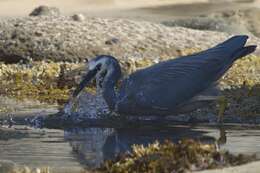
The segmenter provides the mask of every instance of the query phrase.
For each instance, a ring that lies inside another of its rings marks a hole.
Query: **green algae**
[[[192,171],[218,168],[226,166],[233,166],[243,164],[255,160],[255,156],[235,155],[230,154],[226,151],[219,151],[215,144],[204,144],[197,141],[185,139],[177,143],[173,143],[169,141],[166,141],[163,143],[156,142],[145,147],[141,145],[133,145],[132,147],[133,151],[131,153],[127,153],[120,155],[115,159],[106,161],[105,162],[102,167],[98,169],[100,172],[121,173],[131,172],[154,173],[159,172],[164,173],[168,173],[172,172],[181,173]]]
[[[75,85],[75,81],[70,81],[72,80],[61,75],[61,69],[64,65],[63,63],[43,62],[35,62],[32,64],[26,65],[22,64],[12,65],[1,64],[0,69],[0,76],[1,80],[0,82],[1,86],[0,90],[0,94],[4,96],[13,97],[20,100],[27,99],[33,99],[49,103],[54,103],[58,102],[63,103],[67,100],[70,93],[70,87]],[[69,68],[65,70],[67,73],[73,70],[80,65],[74,64],[68,64]],[[61,83],[60,81],[65,81],[66,85]]]
[[[3,95],[16,98],[21,100],[29,98],[30,99],[35,99],[44,102],[53,103],[57,101],[64,101],[68,99],[68,94],[70,92],[66,89],[61,89],[53,87],[52,83],[51,83],[47,81],[35,83],[35,84],[29,81],[25,80],[23,80],[19,74],[15,74],[17,75],[12,76],[12,80],[8,81],[2,80],[0,83],[2,88],[1,93],[1,95]]]
[[[178,143],[173,143],[167,140],[163,143],[155,142],[145,147],[142,145],[132,145],[132,152],[122,153],[117,155],[115,159],[111,160],[107,160],[99,167],[94,169],[82,170],[81,173],[125,173],[129,172],[138,173],[140,172],[145,173],[168,173],[172,172],[181,173],[209,169],[213,169],[239,165],[247,163],[256,160],[255,155],[241,155],[243,154],[233,155],[226,151],[219,151],[217,146],[214,144],[205,144],[198,141],[188,139],[184,139],[177,142]],[[14,173],[31,172],[35,172],[36,169],[40,172],[47,173],[51,173],[52,169],[48,167],[37,168],[32,169],[31,167],[14,165],[7,168],[10,172]],[[2,164],[4,168],[6,164]]]
[[[85,69],[85,64],[69,63],[45,62],[41,61],[39,62],[31,62],[28,64],[0,64],[0,82],[1,86],[0,90],[0,94],[4,96],[13,97],[21,100],[26,99],[33,99],[49,103],[57,103],[61,104],[65,103],[70,96],[72,91],[78,84]],[[220,79],[220,86],[222,88],[222,93],[228,101],[225,110],[222,110],[223,114],[243,115],[250,116],[260,115],[260,95],[260,57],[254,55],[250,55],[235,62],[234,66]],[[132,73],[137,70],[147,67],[158,62],[170,59],[167,55],[156,59],[147,58],[139,59],[130,58],[126,59],[119,59],[123,74],[125,76]],[[183,50],[176,50],[181,57],[187,55],[200,51],[200,48],[188,48]],[[95,83],[92,83],[87,90],[95,94]],[[212,111],[217,113],[218,106]]]

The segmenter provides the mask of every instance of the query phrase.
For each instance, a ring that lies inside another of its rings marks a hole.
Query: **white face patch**
[[[88,64],[88,65],[89,70],[93,70],[96,66],[98,64],[94,61],[90,61]]]

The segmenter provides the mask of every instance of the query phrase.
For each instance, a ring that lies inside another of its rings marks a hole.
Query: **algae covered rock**
[[[34,9],[29,15],[30,16],[56,16],[60,15],[60,11],[59,9],[55,7],[51,7],[43,5],[41,6],[40,6]]]
[[[68,99],[69,93],[69,89],[77,84],[76,81],[81,72],[76,69],[83,65],[72,63],[65,63],[43,62],[33,62],[29,64],[0,64],[0,71],[1,87],[0,91],[1,95],[5,96],[14,97],[18,99],[25,99],[29,98],[51,103],[59,101],[64,103]]]
[[[180,55],[179,51],[186,49],[197,48],[202,50],[213,46],[225,40],[232,35],[231,34],[209,31],[202,31],[180,27],[167,27],[163,25],[144,21],[135,21],[123,19],[110,19],[85,17],[82,21],[79,14],[73,17],[60,15],[55,17],[42,15],[41,17],[30,17],[7,19],[0,19],[0,61],[11,63],[16,63],[20,61],[41,60],[51,60],[57,62],[65,61],[68,62],[83,62],[86,58],[90,59],[101,54],[108,54],[114,56],[123,61],[130,58],[136,61],[144,59],[149,59],[155,61],[159,58],[164,57],[176,57]],[[260,40],[252,36],[249,44],[259,44]]]
[[[140,145],[133,145],[133,151],[119,156],[114,160],[110,161],[106,161],[103,165],[99,170],[102,172],[120,173],[127,172],[133,172],[154,173],[159,172],[164,173],[168,173],[172,172],[181,173],[221,167],[238,165],[246,163],[255,159],[255,156],[233,155],[227,152],[223,151],[219,151],[214,144],[203,144],[199,142],[192,140],[180,140],[177,144],[167,141],[164,143],[160,143],[156,142],[151,144],[147,147]]]

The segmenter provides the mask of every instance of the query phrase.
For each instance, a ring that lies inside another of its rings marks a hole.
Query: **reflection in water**
[[[221,149],[227,150],[233,153],[252,154],[256,154],[257,158],[260,158],[260,136],[259,129],[254,130],[240,127],[238,128],[227,127],[229,128],[221,127],[218,129],[204,127],[200,128],[194,128],[186,126],[176,126],[168,129],[100,129],[102,128],[71,129],[65,131],[65,139],[67,139],[81,162],[90,167],[95,167],[101,164],[105,160],[114,158],[119,153],[130,151],[133,144],[141,144],[145,146],[156,141],[162,142],[166,140],[170,140],[176,142],[181,139],[187,138],[192,139],[199,140],[204,143],[214,143]]]
[[[96,167],[100,165],[104,159],[103,147],[105,144],[108,137],[114,133],[114,129],[103,128],[105,129],[99,128],[85,128],[87,129],[73,128],[75,129],[71,129],[64,132],[64,138],[69,141],[73,151],[77,156],[80,161],[84,164],[90,167]]]
[[[76,159],[72,153],[71,147],[66,140],[64,142],[64,133],[62,130],[46,129],[29,129],[23,126],[17,126],[15,125],[13,129],[7,129],[1,128],[2,132],[0,135],[0,160],[9,160],[17,164],[22,165],[26,165],[32,167],[43,167],[47,166],[56,168],[62,172],[65,170],[76,169],[81,169],[82,166],[78,163],[78,159]],[[8,135],[9,140],[5,140],[7,139],[2,136]]]
[[[80,128],[65,130],[65,139],[68,140],[73,149],[74,152],[82,162],[86,165],[90,167],[96,167],[100,165],[104,160],[111,159],[120,153],[131,151],[131,146],[134,144],[141,144],[145,146],[156,141],[162,142],[166,140],[170,140],[176,142],[183,138],[191,138],[200,140],[207,143],[216,143],[215,137],[206,136],[205,132],[197,130],[193,130],[188,127],[178,127],[176,128],[166,129],[162,130],[158,129],[113,129],[104,129],[96,128],[78,129]]]
[[[140,144],[147,145],[148,143],[152,143],[156,140],[161,141],[168,139],[175,142],[181,139],[186,138],[198,139],[203,142],[210,143],[215,143],[219,145],[220,149],[225,149],[233,153],[251,154],[255,153],[260,160],[260,129],[244,127],[228,127],[219,129],[206,127],[175,126],[167,129],[149,129],[145,128],[139,129],[127,129],[87,128],[83,129],[77,128],[66,130],[41,129],[21,130],[24,128],[17,126],[14,127],[18,130],[13,129],[13,132],[19,131],[27,134],[26,136],[14,137],[7,140],[0,139],[0,160],[10,160],[18,164],[33,166],[43,167],[47,165],[64,170],[80,168],[86,166],[91,167],[95,167],[101,164],[104,160],[112,158],[119,153],[122,152],[130,151],[133,144]]]

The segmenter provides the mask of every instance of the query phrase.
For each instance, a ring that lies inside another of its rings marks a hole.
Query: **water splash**
[[[94,119],[103,118],[101,117],[110,113],[108,106],[105,101],[102,95],[101,90],[98,89],[98,90],[95,95],[87,92],[83,92],[77,99],[70,99],[66,105],[64,106],[63,111],[64,113],[63,118],[67,119],[69,118],[73,120],[78,122],[85,119],[89,118]]]
[[[71,114],[77,110],[77,102],[76,104],[74,99],[70,99],[64,106],[63,110],[64,114],[64,116],[68,116],[73,115]]]

